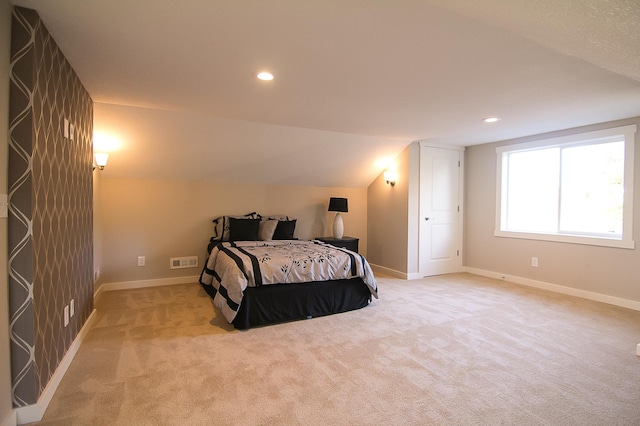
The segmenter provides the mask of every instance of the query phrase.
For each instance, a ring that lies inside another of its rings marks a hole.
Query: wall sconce
[[[108,153],[95,153],[94,156],[95,160],[95,164],[100,170],[104,170],[105,167],[107,163],[109,155]],[[95,166],[94,169],[95,171]]]
[[[397,173],[392,171],[388,170],[384,172],[384,178],[387,184],[391,185],[392,187],[395,186],[397,179]]]

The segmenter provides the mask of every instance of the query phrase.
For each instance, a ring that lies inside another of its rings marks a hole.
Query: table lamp
[[[331,197],[330,199],[328,211],[336,212],[333,224],[333,234],[334,238],[339,239],[343,238],[344,230],[343,220],[341,216],[341,212],[348,212],[348,202],[347,198],[343,198]]]

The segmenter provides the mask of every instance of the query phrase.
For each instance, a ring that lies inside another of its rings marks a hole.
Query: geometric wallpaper
[[[9,123],[9,216],[8,220],[11,363],[14,407],[20,407],[36,403],[73,341],[93,310],[92,140],[93,128],[93,101],[35,11],[14,6],[12,22]],[[65,328],[63,310],[74,299],[75,313]],[[65,137],[65,123],[70,123],[66,130],[73,129]]]

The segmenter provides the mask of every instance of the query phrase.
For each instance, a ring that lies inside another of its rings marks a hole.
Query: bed
[[[243,216],[239,218],[224,218],[222,227],[216,222],[216,231],[208,247],[209,255],[200,277],[200,283],[228,322],[238,329],[243,329],[270,324],[328,315],[362,308],[368,305],[377,294],[377,284],[370,266],[362,255],[315,240],[307,241],[293,239],[294,220],[270,217],[266,219]],[[273,234],[261,232],[265,227],[274,227]],[[288,232],[278,234],[274,229],[279,226]],[[284,224],[264,223],[269,221],[284,222]]]

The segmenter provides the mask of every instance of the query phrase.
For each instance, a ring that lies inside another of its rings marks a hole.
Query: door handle
[[[429,217],[425,217],[425,220],[428,221],[432,218]]]

